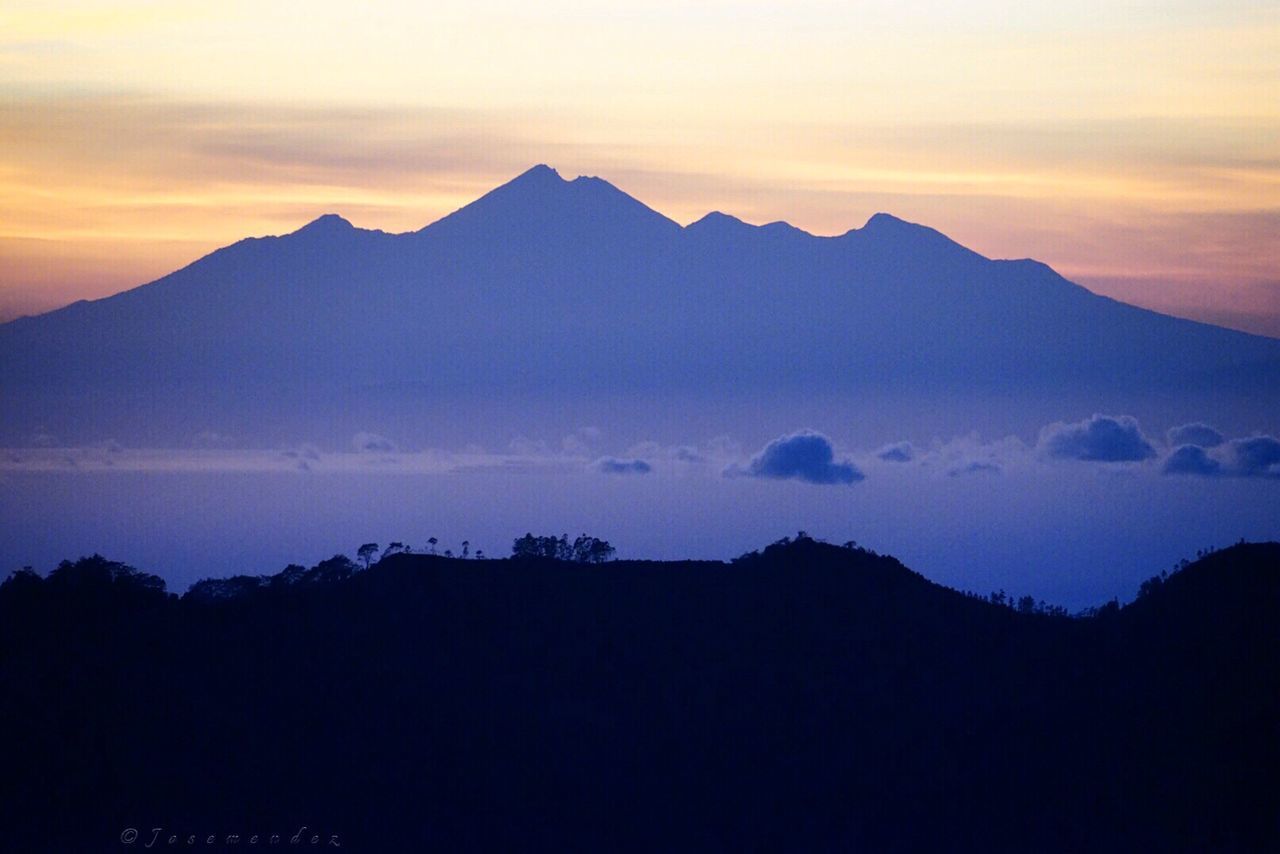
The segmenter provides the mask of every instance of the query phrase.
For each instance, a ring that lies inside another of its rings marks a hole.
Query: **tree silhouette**
[[[427,541],[429,545],[431,554],[436,554],[436,547],[438,543],[438,539],[432,535]]]
[[[580,563],[600,563],[606,561],[614,554],[615,550],[608,542],[582,533],[574,542],[572,548],[573,560]]]
[[[539,547],[541,538],[535,538],[531,533],[527,533],[523,536],[515,539],[512,546],[512,556],[519,558],[524,558],[540,556],[540,551]]]
[[[197,582],[190,587],[184,596],[191,601],[213,602],[230,600],[253,594],[266,587],[271,581],[266,578],[240,575],[225,579],[205,579]]]
[[[366,569],[368,569],[374,556],[378,551],[378,543],[367,543],[360,546],[357,552],[357,556],[364,564]]]
[[[74,562],[64,560],[50,574],[47,580],[51,586],[89,595],[108,595],[113,592],[124,594],[165,595],[165,582],[157,576],[142,572],[130,566],[112,561],[95,554],[91,557],[83,557]]]
[[[44,580],[31,566],[25,566],[20,569],[14,571],[4,583],[4,587],[12,594],[17,593],[26,594],[33,590],[39,589]]]
[[[338,554],[327,560],[323,561],[306,573],[304,580],[314,583],[328,583],[346,580],[356,572],[356,566],[346,555]],[[371,544],[373,548],[370,553],[376,552],[376,544]]]
[[[609,559],[616,550],[606,541],[583,534],[570,543],[567,536],[535,536],[529,533],[513,541],[512,552],[513,556],[519,558],[544,558],[582,563],[599,563]]]

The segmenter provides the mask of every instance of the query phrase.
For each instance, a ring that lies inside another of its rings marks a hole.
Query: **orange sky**
[[[784,219],[819,234],[841,233],[880,210],[929,224],[991,257],[1036,257],[1095,290],[1166,311],[1280,336],[1280,12],[1273,3],[1114,2],[1052,3],[795,2],[587,3],[447,2],[429,4],[9,2],[0,13],[0,318],[142,284],[242,236],[290,232],[322,212],[338,211],[360,226],[397,231],[419,228],[539,161],[566,175],[597,174],[683,223],[716,208],[756,222]]]

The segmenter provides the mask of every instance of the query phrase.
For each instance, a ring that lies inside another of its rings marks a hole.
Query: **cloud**
[[[714,459],[723,460],[739,459],[743,454],[742,444],[728,435],[718,435],[706,442],[704,447],[708,455]]]
[[[1130,462],[1146,460],[1156,455],[1155,449],[1143,435],[1136,419],[1130,416],[1109,416],[1096,414],[1087,420],[1071,424],[1058,422],[1047,426],[1041,430],[1037,446],[1042,454],[1051,458],[1103,462]]]
[[[890,462],[896,462],[903,463],[912,461],[915,456],[914,448],[910,442],[904,441],[883,447],[875,454],[879,459]]]
[[[234,439],[230,436],[214,430],[204,430],[195,434],[191,439],[191,444],[197,448],[226,448],[234,445]]]
[[[1221,464],[1207,454],[1204,448],[1194,444],[1185,444],[1176,448],[1165,460],[1161,470],[1166,474],[1186,474],[1206,476],[1213,476],[1221,473]]]
[[[993,441],[984,441],[975,431],[946,441],[936,439],[925,449],[912,446],[912,459],[923,467],[951,477],[978,473],[1001,474],[1021,467],[1028,460],[1028,447],[1020,437],[1010,435]]]
[[[1204,423],[1197,422],[1174,427],[1168,431],[1167,438],[1170,445],[1174,447],[1186,445],[1198,446],[1202,448],[1211,448],[1216,447],[1224,443],[1225,437],[1214,428]]]
[[[592,468],[599,472],[606,474],[647,474],[653,469],[649,463],[641,459],[630,459],[611,457],[603,457],[592,463]]]
[[[1246,477],[1280,477],[1280,440],[1270,436],[1259,435],[1252,437],[1232,440],[1225,447],[1226,466],[1231,474]]]
[[[650,440],[644,440],[633,445],[625,452],[628,457],[638,458],[652,459],[665,456],[667,452],[666,448],[658,442]]]
[[[586,426],[563,438],[561,444],[564,453],[573,456],[587,456],[599,442],[602,434],[598,428],[591,426]]]
[[[394,453],[397,449],[395,443],[384,437],[373,433],[361,431],[353,435],[352,444],[357,453]]]
[[[48,448],[56,446],[58,443],[56,437],[44,430],[40,429],[33,433],[29,439],[29,445],[38,448]]]
[[[668,460],[680,463],[691,464],[705,462],[705,457],[698,449],[688,445],[674,446],[665,446],[656,441],[646,440],[634,444],[626,451],[626,455],[630,457],[654,460]]]
[[[1205,476],[1227,476],[1253,478],[1280,478],[1280,440],[1266,434],[1251,437],[1234,439],[1211,451],[1197,445],[1190,444],[1179,446],[1165,460],[1161,471],[1166,474],[1183,474]]]
[[[734,465],[725,470],[725,474],[777,479],[795,479],[814,484],[851,484],[864,479],[862,472],[849,460],[835,462],[833,445],[825,435],[809,430],[803,430],[772,441],[749,461],[745,469]]]
[[[510,441],[508,448],[512,454],[519,456],[535,457],[550,455],[550,450],[545,440],[534,440],[524,436],[518,436]]]
[[[284,469],[306,472],[368,473],[374,465],[380,474],[404,473],[414,475],[501,469],[517,467],[567,471],[570,466],[554,455],[535,460],[508,455],[469,451],[461,453],[440,449],[385,454],[351,451],[321,453],[315,446],[304,443],[283,449],[211,449],[121,448],[119,452],[104,451],[100,446],[17,450],[3,449],[0,453],[0,473],[7,471],[41,472],[65,470],[69,467],[88,472],[109,470],[117,472],[252,472],[275,473]]]
[[[999,464],[986,460],[971,460],[952,467],[947,472],[948,476],[955,477],[972,474],[1001,474],[1003,470]]]
[[[304,443],[294,448],[285,450],[281,453],[288,458],[297,459],[304,462],[308,460],[313,461],[318,461],[320,457],[319,449],[314,445],[310,443]],[[358,446],[356,450],[361,450]]]

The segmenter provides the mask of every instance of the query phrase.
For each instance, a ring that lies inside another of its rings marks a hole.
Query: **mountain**
[[[436,412],[469,399],[573,400],[608,395],[714,399],[718,395],[850,396],[879,389],[1066,393],[1232,393],[1273,402],[1280,396],[1280,341],[1165,316],[1092,294],[1034,260],[989,260],[934,231],[881,213],[839,237],[817,237],[781,222],[757,227],[716,212],[683,228],[599,178],[565,179],[540,165],[420,231],[396,235],[356,228],[337,215],[325,215],[290,235],[239,241],[157,281],[117,295],[0,325],[0,444],[20,444],[36,430],[102,439],[111,431],[195,431],[201,422],[180,413],[212,410],[249,432],[253,420],[310,407],[319,419],[353,406],[353,395],[370,391],[431,401]]]
[[[1137,602],[1077,618],[1014,608],[938,586],[888,556],[799,538],[727,563],[622,561],[587,566],[545,559],[466,561],[402,553],[359,572],[344,557],[262,579],[240,578],[168,598],[159,579],[95,557],[65,564],[46,579],[20,573],[0,587],[0,748],[6,759],[0,817],[15,851],[117,851],[123,830],[208,835],[279,833],[287,840],[301,825],[354,851],[1074,851],[1254,852],[1280,845],[1275,809],[1280,703],[1280,544],[1237,545],[1145,586]]]

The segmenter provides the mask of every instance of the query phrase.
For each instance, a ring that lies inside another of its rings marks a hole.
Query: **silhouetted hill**
[[[680,394],[704,400],[739,394],[821,394],[850,399],[860,391],[902,389],[964,393],[1035,390],[1093,398],[1105,392],[1280,395],[1280,342],[1161,315],[1092,294],[1039,262],[987,260],[932,229],[879,213],[839,237],[817,237],[781,222],[758,227],[715,213],[684,228],[599,178],[565,179],[540,165],[420,231],[395,235],[360,229],[331,214],[285,236],[243,240],[147,285],[117,295],[0,325],[1,444],[23,444],[33,433],[174,443],[207,428],[211,407],[242,435],[261,435],[281,420],[305,413],[315,427],[355,407],[352,391],[374,387],[429,404],[430,418],[440,418],[449,401],[500,395],[558,402],[598,394]]]
[[[187,834],[277,832],[288,838],[303,824],[357,852],[498,850],[1275,851],[1280,703],[1280,544],[1242,545],[1209,556],[1148,589],[1138,602],[1081,619],[1022,612],[935,585],[887,556],[800,539],[725,563],[621,561],[590,566],[543,559],[468,561],[402,553],[360,572],[345,557],[267,577],[198,584],[181,599],[165,595],[148,576],[97,558],[65,565],[46,580],[21,572],[0,588],[0,755],[5,756],[0,814],[7,840],[23,851],[119,851],[127,827]]]

